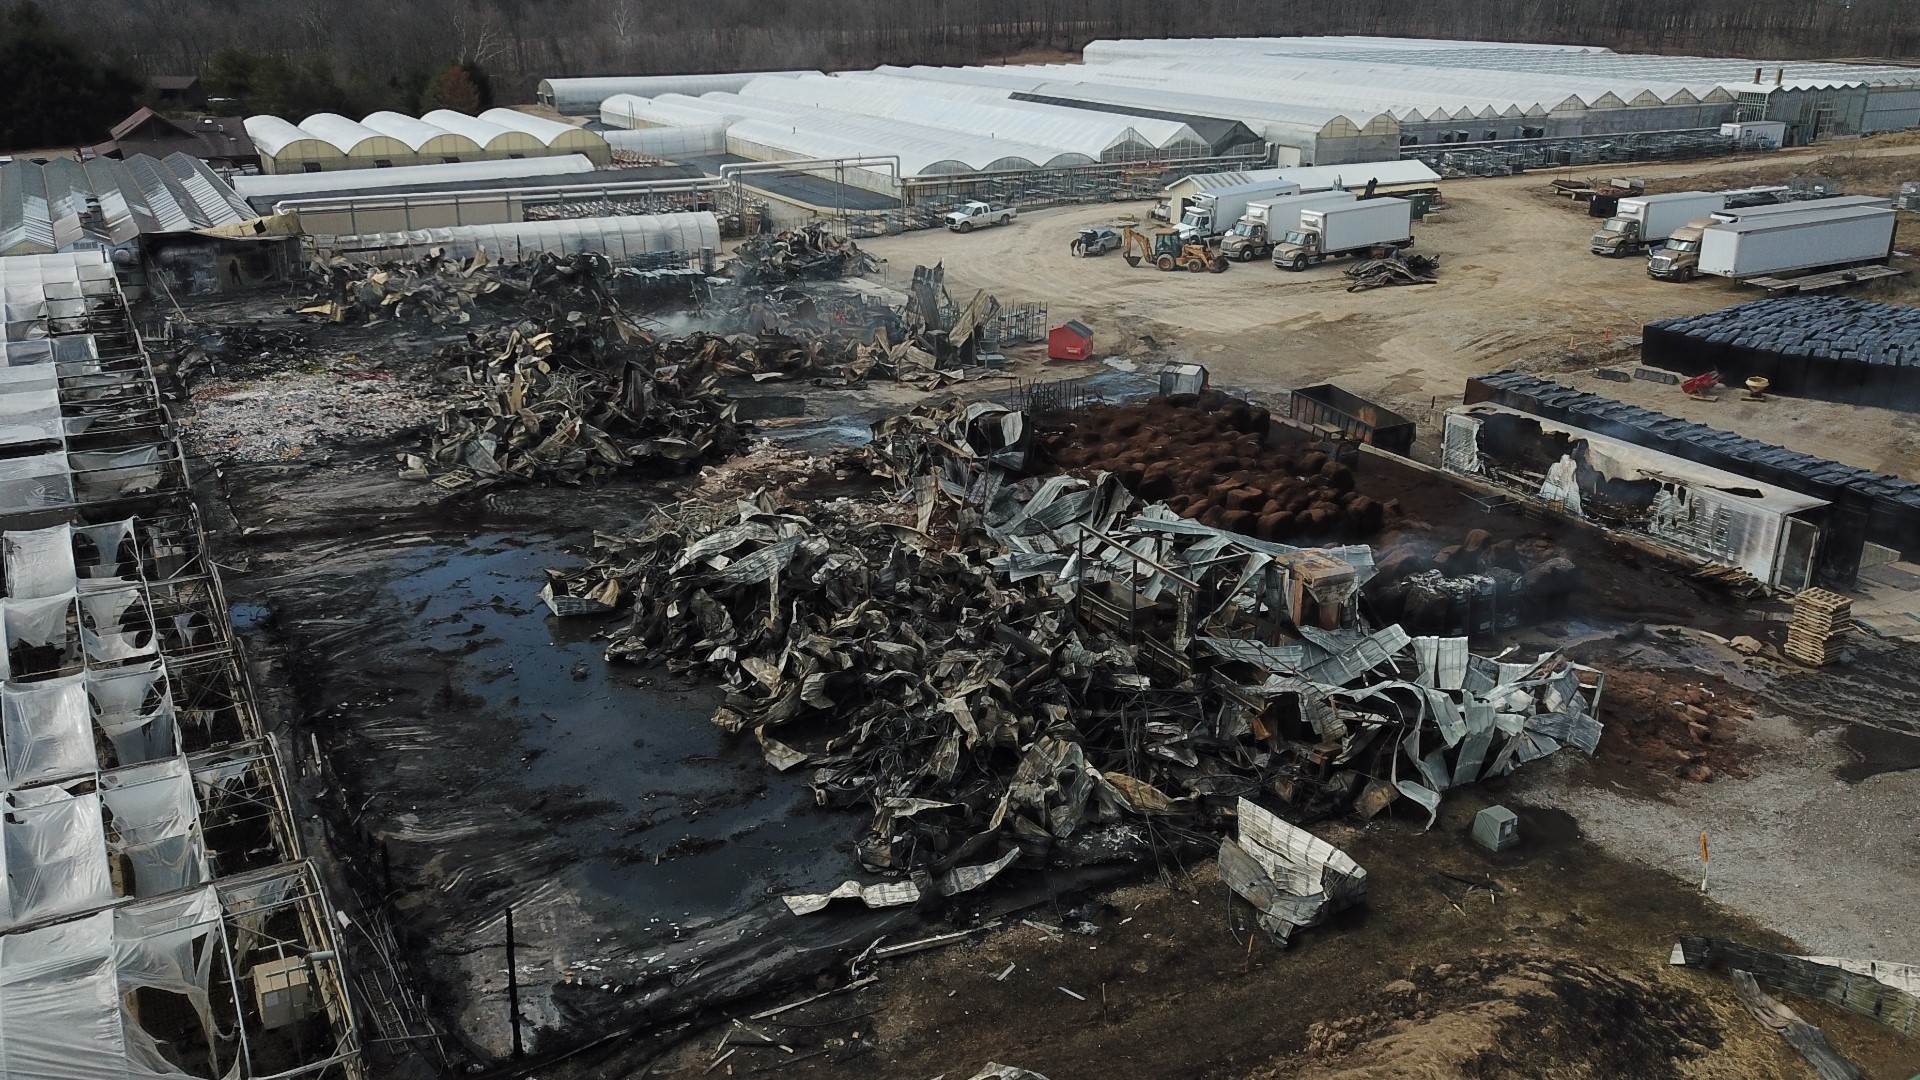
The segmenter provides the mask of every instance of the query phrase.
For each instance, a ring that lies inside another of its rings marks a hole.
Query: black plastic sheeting
[[[1772,391],[1795,396],[1920,411],[1920,309],[1838,297],[1797,297],[1763,300],[1696,315],[1659,320],[1644,326],[1643,362],[1690,376],[1715,369],[1729,385],[1740,385],[1751,375],[1768,378]]]
[[[1898,550],[1906,558],[1920,557],[1920,483],[1823,459],[1564,386],[1520,372],[1505,371],[1467,380],[1466,403],[1491,402],[1572,425],[1831,502],[1832,510],[1816,564],[1818,578],[1832,584],[1849,584],[1857,574],[1863,543],[1870,542]]]

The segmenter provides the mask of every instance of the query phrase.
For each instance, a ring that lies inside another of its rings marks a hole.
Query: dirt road
[[[1062,208],[1026,214],[1012,225],[966,235],[925,232],[864,242],[873,253],[888,260],[888,277],[905,279],[916,264],[945,263],[951,292],[983,288],[1006,300],[1045,300],[1054,321],[1076,317],[1094,326],[1102,353],[1148,355],[1205,363],[1220,383],[1261,391],[1331,381],[1418,418],[1459,398],[1465,379],[1566,345],[1597,346],[1605,339],[1635,339],[1649,319],[1711,310],[1760,297],[1758,291],[1714,279],[1674,284],[1648,278],[1641,260],[1595,257],[1586,246],[1596,224],[1573,203],[1546,195],[1551,173],[1451,182],[1443,186],[1452,208],[1415,225],[1416,250],[1441,257],[1438,284],[1349,294],[1339,261],[1295,275],[1265,263],[1237,264],[1226,274],[1192,274],[1131,267],[1113,254],[1089,260],[1071,257],[1067,244],[1079,226],[1146,218],[1149,203]],[[1634,175],[1660,177],[1811,165],[1820,155],[1803,154],[1631,169]],[[1878,442],[1896,414],[1888,414],[1861,439],[1837,439],[1819,452],[1846,451],[1870,467],[1889,467],[1909,457],[1907,447]],[[1856,158],[1912,158],[1920,176],[1920,145],[1861,148]],[[1795,404],[1806,434],[1830,427],[1842,414],[1808,416]],[[1749,433],[1763,438],[1770,416],[1746,417]],[[1703,421],[1742,430],[1731,417],[1695,416]]]

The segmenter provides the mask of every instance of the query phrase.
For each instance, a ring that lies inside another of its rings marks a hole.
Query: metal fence
[[[1687,160],[1737,152],[1743,149],[1737,137],[1721,135],[1716,129],[1580,136],[1492,142],[1402,146],[1400,158],[1422,161],[1444,177],[1494,176],[1518,174],[1535,169],[1622,162]]]

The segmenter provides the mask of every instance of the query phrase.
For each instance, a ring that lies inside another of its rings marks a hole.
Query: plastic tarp
[[[132,880],[125,886],[133,896],[158,896],[209,881],[211,874],[197,813],[194,784],[184,757],[116,770],[101,776],[98,795],[105,812],[107,849],[126,859]]]
[[[97,767],[85,673],[37,682],[0,684],[0,737],[4,738],[6,777],[9,788],[92,773]]]
[[[204,888],[184,895],[136,904],[63,923],[0,938],[0,1075],[41,1080],[147,1080],[190,1076],[164,1059],[154,1038],[137,1024],[129,1000],[135,989],[152,988],[184,995],[192,1004],[210,1038],[216,1032],[209,1003],[212,966],[219,950],[220,908],[213,888]]]
[[[0,913],[5,928],[82,911],[112,902],[114,895],[108,864],[101,802],[96,794],[73,795],[56,786],[9,792],[0,800],[5,806],[4,822],[0,822],[0,851],[4,851],[4,908]],[[0,1042],[12,1034],[0,1029]]]

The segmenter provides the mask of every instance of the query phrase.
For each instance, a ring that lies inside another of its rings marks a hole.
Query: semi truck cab
[[[1621,255],[1641,247],[1640,221],[1630,218],[1616,216],[1605,220],[1600,231],[1593,236],[1590,243],[1591,251],[1596,254],[1609,255]]]

